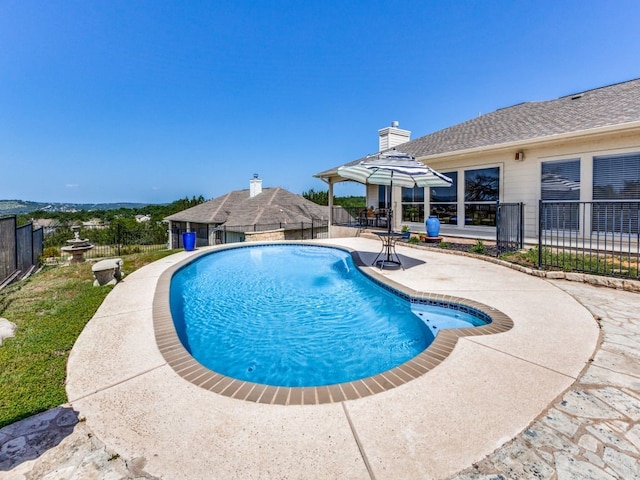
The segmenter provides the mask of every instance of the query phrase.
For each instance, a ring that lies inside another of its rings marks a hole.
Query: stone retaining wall
[[[285,229],[277,229],[275,230],[252,232],[245,232],[245,242],[270,241],[276,241],[285,240]]]

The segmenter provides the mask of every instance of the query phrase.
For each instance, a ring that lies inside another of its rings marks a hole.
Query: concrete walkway
[[[638,294],[563,281],[548,281],[475,259],[399,247],[409,269],[385,272],[391,279],[415,289],[470,298],[499,309],[514,319],[514,329],[499,335],[461,339],[449,358],[433,371],[396,389],[356,401],[314,406],[259,405],[218,396],[187,383],[169,368],[155,348],[150,313],[155,280],[164,269],[188,255],[186,251],[137,271],[114,289],[79,339],[70,359],[68,391],[72,407],[54,410],[0,430],[0,478],[391,478],[582,478],[639,478],[640,426],[640,322],[637,317]],[[363,239],[334,241],[375,256],[379,244]],[[594,315],[603,328],[604,342],[596,351],[599,331]],[[71,429],[76,418],[87,418]]]

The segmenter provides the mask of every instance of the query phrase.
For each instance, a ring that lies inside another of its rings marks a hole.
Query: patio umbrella
[[[452,180],[418,161],[412,156],[394,149],[371,155],[357,165],[340,167],[336,172],[341,176],[364,184],[389,185],[388,202],[388,230],[385,235],[379,234],[383,244],[382,249],[373,264],[379,264],[382,269],[386,265],[402,265],[399,258],[395,252],[395,241],[392,226],[393,213],[391,208],[392,190],[393,184],[409,188],[416,186],[423,187],[444,187],[452,185]],[[387,254],[381,260],[377,260],[383,253]],[[393,260],[393,254],[398,260]]]
[[[370,155],[356,165],[340,167],[337,172],[341,176],[364,184],[389,185],[396,185],[411,188],[415,186],[422,187],[444,187],[452,185],[452,180],[420,162],[410,155],[395,150]]]
[[[418,161],[411,155],[394,150],[392,150],[371,155],[356,165],[339,167],[337,171],[338,175],[365,184],[386,185],[390,186],[388,199],[389,213],[388,230],[391,234],[391,220],[392,216],[391,201],[391,190],[393,185],[411,188],[415,186],[422,187],[447,187],[453,184],[451,179]]]

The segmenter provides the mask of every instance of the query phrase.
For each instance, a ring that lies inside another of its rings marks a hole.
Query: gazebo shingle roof
[[[166,217],[164,220],[234,226],[241,226],[257,224],[298,224],[302,222],[308,223],[314,220],[328,219],[328,207],[318,205],[306,199],[300,195],[294,194],[284,189],[278,188],[264,188],[261,193],[251,198],[249,189],[232,191],[226,194],[190,208]]]

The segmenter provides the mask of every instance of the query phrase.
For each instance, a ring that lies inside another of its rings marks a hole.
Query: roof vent
[[[581,93],[579,94],[578,94],[571,96],[571,100],[575,100],[580,98],[584,95]]]

